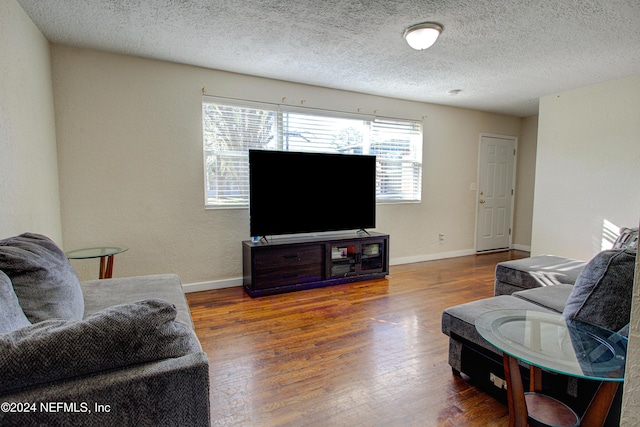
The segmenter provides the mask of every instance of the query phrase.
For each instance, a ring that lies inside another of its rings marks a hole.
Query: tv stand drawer
[[[303,246],[278,247],[272,248],[266,248],[256,251],[254,258],[254,269],[259,270],[264,268],[287,267],[291,267],[309,264],[321,264],[323,260],[324,245],[305,245]]]
[[[322,265],[317,263],[308,265],[290,266],[286,269],[278,268],[259,270],[255,271],[255,289],[266,289],[289,285],[316,282],[322,280]]]

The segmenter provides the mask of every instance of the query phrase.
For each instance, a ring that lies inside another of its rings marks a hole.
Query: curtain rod
[[[387,119],[391,120],[412,121],[424,120],[428,117],[423,115],[421,119],[412,119],[404,117],[382,116],[375,113],[379,110],[374,110],[374,114],[368,114],[359,112],[352,112],[322,108],[310,107],[303,105],[308,101],[303,99],[300,106],[289,104],[285,104],[287,97],[282,98],[282,104],[238,98],[234,98],[222,96],[210,95],[206,93],[206,88],[202,87],[202,94],[203,98],[208,98],[214,100],[223,100],[231,102],[242,103],[248,104],[256,107],[268,105],[274,106],[280,109],[317,111],[327,113],[338,113],[348,115],[354,115],[360,118]]]

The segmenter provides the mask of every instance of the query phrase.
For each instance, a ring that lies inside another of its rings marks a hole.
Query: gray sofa
[[[475,318],[488,311],[502,309],[524,309],[560,313],[566,318],[573,318],[602,326],[626,335],[629,323],[638,237],[638,229],[623,229],[613,249],[600,252],[589,263],[556,256],[539,256],[504,262],[497,264],[493,297],[467,303],[448,308],[442,314],[441,324],[442,332],[449,337],[449,362],[455,375],[464,374],[484,390],[501,399],[506,399],[502,354],[479,335],[475,327]],[[579,414],[585,409],[598,384],[593,381],[575,379],[545,372],[543,379],[544,392],[571,405]],[[524,364],[522,372],[525,379],[529,374]]]
[[[178,275],[159,275],[80,282],[64,254],[49,238],[35,234],[25,234],[0,241],[0,421],[1,426],[59,425],[90,426],[102,425],[133,426],[206,426],[210,425],[209,380],[208,360],[195,334],[189,310]]]

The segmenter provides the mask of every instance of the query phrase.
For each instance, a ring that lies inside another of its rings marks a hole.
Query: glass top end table
[[[564,424],[558,423],[554,416],[570,420],[575,417],[575,423],[584,426],[601,426],[604,422],[619,384],[624,380],[624,372],[626,360],[627,338],[609,330],[577,320],[566,320],[560,314],[528,310],[498,310],[485,313],[476,319],[476,328],[480,335],[504,354],[503,360],[508,388],[508,395],[510,414],[510,426],[526,426],[528,416],[538,422],[542,420],[532,412],[540,399],[553,399],[535,392],[542,389],[540,369],[585,379],[603,381],[583,417],[579,419],[572,410],[562,403],[555,401],[557,413],[549,419],[543,420],[542,424],[573,425],[569,420]],[[525,394],[519,369],[518,359],[531,366],[531,374],[530,393]]]
[[[123,246],[103,246],[99,247],[96,247],[77,249],[65,252],[68,259],[83,259],[100,258],[100,262],[99,279],[103,279],[112,278],[113,270],[114,256],[128,250],[128,248]]]

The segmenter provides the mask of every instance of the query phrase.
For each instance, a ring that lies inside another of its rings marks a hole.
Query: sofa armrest
[[[205,353],[199,352],[176,358],[157,361],[43,385],[0,396],[0,402],[13,402],[21,412],[0,412],[0,425],[6,426],[31,425],[59,425],[92,426],[100,425],[139,426],[209,426],[210,420],[208,359]]]
[[[189,309],[179,276],[172,274],[161,274],[157,275],[140,276],[95,280],[80,282],[84,299],[85,310],[84,318],[106,308],[116,305],[130,303],[151,298],[165,300],[175,305],[178,311],[177,319],[193,327]]]
[[[546,287],[559,284],[568,284],[573,285],[586,264],[582,261],[551,255],[541,255],[532,257],[501,262],[496,265],[495,276],[494,295],[509,295],[517,291],[542,287]]]

